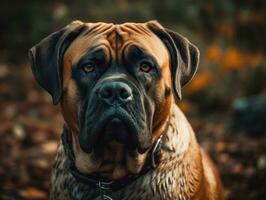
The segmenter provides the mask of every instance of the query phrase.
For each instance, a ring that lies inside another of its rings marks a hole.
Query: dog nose
[[[112,105],[117,103],[120,104],[124,104],[132,100],[132,96],[133,96],[131,88],[125,83],[116,81],[112,81],[114,82],[107,82],[103,84],[99,90],[99,97],[104,101],[109,104],[113,104]]]

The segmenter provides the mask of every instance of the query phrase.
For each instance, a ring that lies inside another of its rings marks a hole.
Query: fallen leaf
[[[51,141],[45,142],[45,143],[41,145],[41,152],[46,155],[51,155],[55,154],[56,151],[58,146],[58,142],[54,140],[49,140]]]
[[[25,198],[28,199],[37,199],[35,200],[39,199],[37,200],[47,199],[47,196],[45,192],[37,188],[31,187],[29,187],[25,189],[20,191],[20,195]]]

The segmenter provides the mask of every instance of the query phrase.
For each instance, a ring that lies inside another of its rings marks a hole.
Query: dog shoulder
[[[205,181],[204,187],[207,189],[206,194],[208,194],[208,199],[219,200],[224,200],[225,198],[223,190],[223,188],[219,175],[218,171],[215,166],[214,164],[205,151],[201,148],[202,161],[203,169],[203,173]]]

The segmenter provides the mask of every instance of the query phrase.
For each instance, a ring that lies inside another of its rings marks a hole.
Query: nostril
[[[103,87],[102,90],[101,88],[99,93],[101,98],[108,99],[112,97],[113,95],[112,88],[108,87]]]
[[[125,100],[129,98],[130,98],[131,94],[131,91],[130,90],[125,88],[121,88],[120,90],[120,94],[119,94],[121,99]]]
[[[124,88],[121,88],[120,93],[120,97],[123,99],[127,99],[130,95],[128,91]]]

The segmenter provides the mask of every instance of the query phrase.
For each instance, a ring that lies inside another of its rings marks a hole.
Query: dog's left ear
[[[162,41],[168,49],[171,61],[171,70],[173,87],[173,91],[175,98],[180,100],[182,96],[181,93],[181,88],[185,85],[192,79],[196,72],[198,67],[199,61],[199,56],[200,54],[198,48],[188,41],[188,39],[178,33],[163,27],[159,23],[155,21],[151,21],[147,23],[148,28],[156,34]]]
[[[58,104],[61,99],[63,91],[62,84],[63,86],[62,80],[62,76],[63,68],[62,64],[64,53],[73,40],[81,33],[84,27],[84,23],[78,21],[74,21],[67,26],[58,31],[53,33],[45,38],[39,43],[30,49],[29,54],[30,59],[33,73],[37,81],[52,97],[54,104]]]

